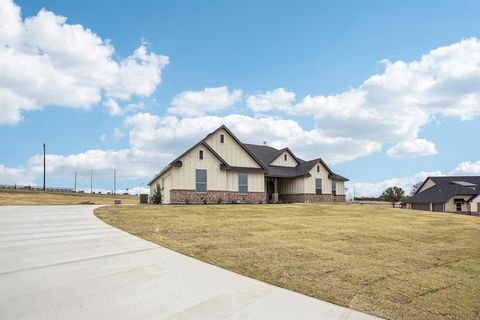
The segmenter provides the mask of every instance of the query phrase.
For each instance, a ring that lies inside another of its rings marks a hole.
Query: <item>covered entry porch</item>
[[[266,203],[277,203],[279,199],[278,187],[279,181],[280,178],[267,178],[269,177],[265,178],[266,194]]]

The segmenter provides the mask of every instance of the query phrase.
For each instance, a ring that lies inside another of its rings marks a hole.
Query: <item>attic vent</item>
[[[267,146],[265,145],[267,145],[267,141],[263,141],[263,145]]]

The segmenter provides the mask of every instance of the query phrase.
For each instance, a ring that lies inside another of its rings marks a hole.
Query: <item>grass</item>
[[[269,283],[337,304],[388,319],[480,319],[480,218],[458,215],[415,211],[368,205],[256,205],[150,206],[104,207],[96,210],[96,215],[105,222],[138,236],[207,262]]]
[[[12,190],[0,190],[0,205],[32,205],[36,204],[55,205],[81,204],[86,202],[94,204],[101,204],[110,205],[114,203],[114,199],[121,199],[123,204],[138,204],[139,200],[137,196],[116,195],[118,196],[109,195],[93,194],[71,193],[50,192],[36,191]]]

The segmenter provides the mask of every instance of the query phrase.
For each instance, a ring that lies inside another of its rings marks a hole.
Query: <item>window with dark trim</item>
[[[332,194],[335,195],[336,195],[336,181],[334,180],[332,180]]]
[[[245,194],[248,193],[248,174],[246,173],[239,173],[238,176],[238,187],[239,193]]]
[[[458,201],[454,204],[456,205],[456,210],[457,212],[461,212],[462,210],[462,202]]]
[[[320,167],[321,166],[317,165],[317,172],[320,172]]]
[[[287,161],[287,154],[284,154],[284,160]]]
[[[202,160],[203,160],[203,150],[200,150],[199,153],[199,159]]]
[[[205,169],[196,169],[196,192],[207,192],[207,170]]]
[[[322,193],[322,180],[321,178],[317,178],[316,180],[315,178],[315,194],[317,195],[321,195]]]
[[[224,143],[224,136],[222,133],[220,136],[220,143]]]

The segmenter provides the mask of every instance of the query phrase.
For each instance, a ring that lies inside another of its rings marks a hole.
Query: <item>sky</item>
[[[480,175],[480,1],[114,1],[0,1],[0,184],[42,185],[42,144],[47,144],[47,186],[73,187],[77,171],[77,189],[90,190],[90,172],[93,172],[93,189],[105,191],[113,189],[113,168],[117,173],[117,189],[143,193],[149,180],[168,163],[220,125],[225,124],[244,142],[291,148],[299,157],[306,159],[322,157],[334,171],[350,179],[348,185],[349,195],[376,196],[386,187],[398,185],[408,190],[415,183],[433,175]]]

